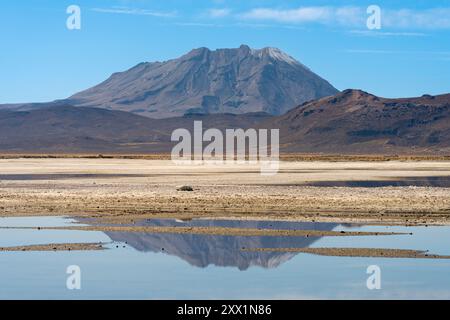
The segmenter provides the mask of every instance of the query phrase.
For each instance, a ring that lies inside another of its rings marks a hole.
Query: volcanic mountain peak
[[[265,56],[272,58],[272,59],[292,64],[300,65],[304,67],[303,65],[299,63],[296,59],[280,50],[281,49],[271,47],[267,47],[262,49],[256,50],[252,50],[251,53],[256,56],[261,58]]]
[[[243,57],[248,58],[249,56],[260,59],[267,58],[271,58],[274,60],[282,61],[287,63],[301,65],[296,59],[277,48],[273,47],[267,47],[260,49],[253,49],[248,46],[243,44],[239,48],[210,50],[210,49],[206,47],[202,47],[191,50],[190,52],[181,57],[181,59],[185,58],[189,58],[201,56],[216,55],[224,55],[228,54],[230,56],[234,55]]]
[[[303,102],[337,94],[337,90],[324,80],[290,56],[276,48],[252,49],[244,44],[237,48],[211,50],[205,47],[194,49],[179,58],[166,61],[141,63],[124,72],[114,74],[101,84],[72,96],[67,102],[77,106],[98,107],[131,112],[153,118],[164,118],[182,115],[188,113],[230,113],[239,114],[251,112],[264,112],[272,114],[281,114]]]

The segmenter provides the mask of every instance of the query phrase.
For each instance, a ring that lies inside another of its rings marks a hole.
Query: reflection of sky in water
[[[101,233],[64,230],[37,230],[15,229],[0,229],[0,247],[24,245],[55,243],[72,243],[107,242],[111,241],[107,236]],[[76,221],[72,219],[67,219],[60,217],[20,217],[18,218],[0,218],[0,227],[10,226],[19,227],[51,227],[74,226]]]
[[[231,263],[245,262],[246,257],[233,246],[228,256],[223,252],[228,244],[238,246],[245,242],[253,244],[266,243],[275,246],[305,244],[304,238],[236,237],[228,237],[180,235],[159,235],[131,234],[137,236],[127,247],[96,252],[0,252],[0,298],[195,298],[382,298],[427,298],[450,299],[450,260],[359,258],[327,257],[304,254],[292,254],[286,259],[281,256],[271,256],[282,260],[274,267],[249,266],[244,272],[235,266],[220,267],[210,263],[205,267],[198,267],[175,253],[185,252],[195,260],[199,250],[203,250],[201,257],[208,262],[219,263],[221,257]],[[309,245],[316,247],[363,247],[429,249],[432,253],[449,254],[450,227],[415,227],[411,228],[374,226],[348,227],[329,224],[315,224],[315,228],[322,230],[330,229],[360,231],[364,230],[414,232],[414,236],[354,237],[331,237],[315,238]],[[0,230],[0,246],[54,242],[83,242],[112,241],[109,237],[100,232],[29,230]],[[57,218],[27,218],[22,220],[0,219],[0,225],[21,226],[37,224],[41,226],[63,225],[74,221]],[[80,265],[82,272],[82,291],[68,291],[65,286],[67,265]],[[382,270],[382,291],[369,291],[366,287],[366,267],[372,264],[378,264]],[[264,222],[257,227],[280,227],[280,223]],[[264,258],[249,255],[248,260],[263,264]],[[172,225],[173,221],[150,221],[149,224]],[[155,247],[145,251],[146,235]],[[212,221],[195,221],[190,224],[216,224]],[[113,237],[130,237],[130,234],[114,233]],[[256,222],[247,222],[243,227],[254,227]],[[165,243],[165,251],[157,250],[160,243]],[[299,230],[302,224],[297,223],[290,225]],[[231,257],[239,254],[241,258],[235,260]],[[212,246],[205,245],[212,242]]]
[[[415,227],[389,226],[364,226],[347,228],[340,226],[334,230],[355,231],[393,232],[411,233],[414,235],[382,236],[374,236],[347,238],[328,237],[322,238],[311,246],[314,247],[349,247],[364,248],[371,247],[404,249],[427,250],[434,254],[450,255],[450,226],[441,226],[427,227],[423,226]]]

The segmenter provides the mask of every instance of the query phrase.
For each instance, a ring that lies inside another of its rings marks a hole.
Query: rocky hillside
[[[242,44],[241,48],[211,50],[204,48],[195,49],[179,58],[163,62],[142,63],[124,72],[116,73],[99,85],[74,95],[65,102],[77,106],[97,107],[130,112],[153,118],[163,118],[181,116],[187,113],[235,113],[264,112],[275,115],[279,115],[304,102],[336,94],[338,91],[326,81],[290,56],[276,48],[252,49]]]
[[[264,127],[275,127],[281,129],[281,140],[284,151],[336,153],[394,153],[437,152],[450,153],[450,94],[435,96],[426,95],[416,98],[390,99],[381,98],[359,90],[346,90],[334,96],[303,104],[283,115],[267,121],[260,125]]]

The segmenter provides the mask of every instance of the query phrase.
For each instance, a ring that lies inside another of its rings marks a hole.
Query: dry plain
[[[58,215],[87,216],[117,223],[125,223],[142,218],[159,217],[171,217],[180,219],[203,218],[300,220],[307,221],[362,222],[366,223],[414,225],[419,224],[448,224],[450,220],[450,188],[438,186],[405,186],[401,185],[370,187],[352,186],[351,182],[398,181],[413,179],[447,179],[450,175],[450,161],[281,161],[278,174],[271,176],[261,175],[259,165],[238,165],[206,166],[202,165],[180,166],[168,160],[127,159],[113,158],[12,158],[0,160],[0,216]],[[192,186],[193,191],[178,191],[179,186]]]

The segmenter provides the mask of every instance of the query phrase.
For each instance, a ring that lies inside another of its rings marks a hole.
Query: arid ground
[[[204,217],[248,219],[275,219],[317,221],[358,222],[381,224],[450,224],[450,188],[439,186],[418,186],[402,185],[402,181],[417,180],[441,181],[450,178],[450,161],[342,161],[338,162],[312,161],[281,161],[278,174],[271,176],[262,176],[258,165],[189,166],[178,166],[167,160],[100,158],[87,159],[79,158],[13,158],[0,160],[0,216],[56,215],[89,216],[121,223],[149,217],[171,217],[181,219]],[[369,181],[382,181],[385,185],[373,187]],[[191,186],[194,191],[179,191],[180,186]],[[389,186],[389,181],[396,182]]]

